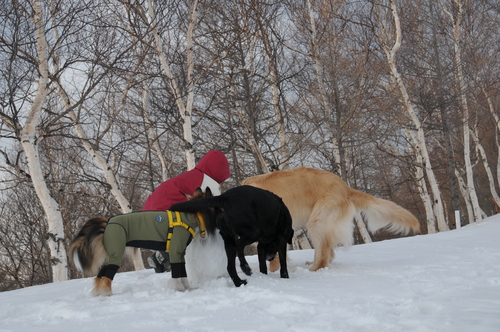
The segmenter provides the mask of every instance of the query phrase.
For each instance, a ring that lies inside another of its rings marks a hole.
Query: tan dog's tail
[[[76,268],[83,273],[85,277],[95,276],[108,259],[108,256],[103,244],[103,234],[109,220],[102,218],[95,218],[86,222],[82,227],[80,231],[70,245],[68,251],[68,256],[73,262]]]
[[[363,214],[367,223],[369,231],[373,233],[386,226],[388,230],[395,233],[408,234],[412,232],[419,233],[420,227],[418,220],[412,213],[398,205],[390,201],[374,197],[372,195],[355,190],[351,191],[351,201],[355,206],[357,211]]]

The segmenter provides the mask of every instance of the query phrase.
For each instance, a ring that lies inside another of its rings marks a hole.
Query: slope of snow
[[[298,331],[302,332],[325,331],[406,331],[494,332],[500,330],[500,216],[494,216],[478,224],[443,233],[399,239],[355,246],[337,251],[337,256],[329,267],[316,272],[309,272],[306,262],[313,259],[313,250],[291,251],[289,263],[290,279],[281,279],[278,272],[265,275],[259,274],[256,256],[247,258],[255,274],[246,278],[249,285],[235,288],[225,272],[220,270],[225,263],[217,249],[198,252],[196,266],[187,270],[193,283],[197,288],[187,292],[176,292],[169,288],[170,273],[156,275],[153,270],[119,273],[113,283],[114,295],[107,297],[90,297],[92,278],[79,279],[0,293],[0,331],[154,331]]]

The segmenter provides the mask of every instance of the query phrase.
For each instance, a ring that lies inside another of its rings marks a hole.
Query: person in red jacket
[[[225,155],[220,151],[214,150],[210,150],[197,164],[194,169],[181,174],[166,181],[159,185],[147,199],[141,211],[167,211],[174,204],[187,201],[187,196],[191,196],[195,192],[196,188],[200,187],[204,190],[208,186],[214,195],[220,195],[220,184],[230,177],[230,169],[228,161]],[[154,268],[157,273],[166,272],[170,271],[170,264],[168,260],[168,252],[159,251],[148,258],[148,263]]]

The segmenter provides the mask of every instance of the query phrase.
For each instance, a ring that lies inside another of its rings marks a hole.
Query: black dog
[[[236,272],[235,263],[236,255],[238,255],[241,268],[245,274],[251,275],[251,270],[244,256],[243,250],[246,245],[257,242],[258,256],[260,272],[267,275],[266,259],[272,261],[278,252],[281,266],[280,273],[281,278],[288,278],[288,274],[286,262],[286,249],[287,243],[291,244],[293,233],[291,216],[288,209],[278,196],[266,190],[250,186],[240,186],[229,190],[221,195],[175,204],[169,210],[184,212],[196,212],[206,208],[214,208],[217,215],[216,223],[224,242],[228,261],[227,270],[234,283],[238,287],[242,284],[247,284],[246,280],[240,279]],[[207,196],[211,195],[207,191]]]

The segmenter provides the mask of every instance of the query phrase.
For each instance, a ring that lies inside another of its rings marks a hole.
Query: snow
[[[187,270],[196,289],[186,292],[176,292],[169,287],[170,273],[155,274],[153,270],[119,273],[113,282],[114,294],[109,297],[90,297],[92,278],[78,279],[0,293],[0,331],[164,331],[299,331],[303,332],[346,331],[432,331],[475,332],[500,331],[500,216],[494,216],[482,222],[448,232],[384,241],[337,250],[337,256],[329,267],[312,273],[305,264],[313,258],[313,250],[289,251],[289,265],[290,279],[281,279],[278,272],[265,275],[259,273],[256,256],[247,257],[254,272],[253,276],[247,277],[248,285],[236,289],[224,270],[225,259],[220,257],[221,249],[218,245],[192,245],[201,252],[191,252],[191,265]]]

